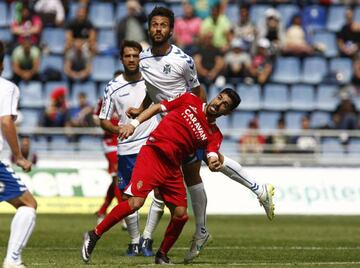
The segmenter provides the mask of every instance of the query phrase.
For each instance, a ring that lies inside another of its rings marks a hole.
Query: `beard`
[[[160,40],[155,40],[154,36],[150,35],[151,42],[153,47],[159,47],[165,44],[166,43],[167,43],[171,36],[169,32],[166,36],[165,36]]]
[[[139,66],[134,70],[132,70],[128,69],[124,64],[123,68],[124,66],[124,72],[128,75],[134,75],[138,73],[139,73]]]

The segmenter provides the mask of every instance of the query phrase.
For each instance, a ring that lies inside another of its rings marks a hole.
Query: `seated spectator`
[[[96,52],[96,32],[94,27],[90,20],[87,17],[88,13],[87,8],[82,4],[77,11],[75,19],[71,20],[66,27],[65,38],[66,38],[65,43],[65,51],[72,47],[76,39],[82,40],[85,45],[89,47],[88,48],[94,55]]]
[[[259,38],[265,38],[269,40],[271,45],[271,50],[272,54],[276,54],[280,52],[283,48],[285,39],[285,35],[282,23],[281,22],[281,16],[279,12],[275,9],[274,8],[270,8],[265,11],[264,16],[265,14],[265,22],[259,26]]]
[[[92,57],[90,52],[88,48],[81,39],[75,39],[72,47],[65,53],[64,72],[67,76],[71,84],[75,82],[81,82],[86,81],[89,77],[91,73],[92,67]]]
[[[219,49],[213,46],[212,41],[213,35],[210,31],[206,33],[202,34],[200,43],[198,51],[194,55],[194,60],[196,65],[199,81],[204,84],[208,87],[215,82],[219,74],[223,71],[224,65],[224,60],[221,53]]]
[[[282,52],[287,55],[302,56],[308,56],[314,53],[314,50],[311,45],[308,44],[305,37],[305,32],[302,26],[301,16],[299,14],[295,14],[292,19],[290,27],[287,30],[285,36],[285,44],[283,49]]]
[[[29,38],[25,38],[20,45],[15,48],[12,54],[12,67],[14,74],[13,80],[17,85],[20,81],[39,80],[40,57],[41,55],[40,49],[34,45],[32,45]]]
[[[251,46],[251,45],[254,41],[256,37],[256,26],[251,22],[249,14],[249,4],[242,4],[240,7],[240,18],[239,22],[233,25],[230,33],[231,39],[243,39],[241,40],[245,42],[245,49],[250,52]]]
[[[216,0],[201,0],[203,1],[195,0],[189,0],[189,2],[192,6],[195,12],[196,16],[202,19],[204,19],[210,16],[212,6],[219,4],[222,1]]]
[[[271,75],[273,68],[273,61],[269,51],[270,47],[270,43],[268,39],[263,38],[258,40],[257,45],[255,56],[254,54],[251,61],[250,70],[250,74],[251,78],[255,80],[258,83],[262,85],[266,83],[269,79]]]
[[[308,116],[304,116],[302,119],[301,123],[302,129],[300,133],[300,135],[292,137],[291,140],[291,144],[294,144],[297,153],[314,153],[317,146],[317,141],[314,135],[307,133],[310,129],[310,120]]]
[[[52,92],[50,96],[50,102],[49,106],[45,108],[45,112],[44,113],[42,122],[42,126],[47,127],[64,127],[65,125],[66,120],[68,111],[66,100],[67,90],[62,87],[58,87],[60,88],[55,88]]]
[[[194,53],[198,36],[199,36],[201,24],[201,18],[195,17],[193,7],[189,3],[185,2],[183,4],[183,12],[184,14],[182,18],[177,18],[175,21],[173,38],[176,45],[184,50],[187,54],[191,55]]]
[[[121,19],[117,25],[116,30],[116,34],[118,47],[120,50],[120,46],[123,40],[132,40],[136,41],[140,43],[146,47],[148,43],[147,34],[144,25],[147,21],[147,17],[142,7],[137,0],[131,0],[126,2],[127,8],[127,16]]]
[[[265,138],[265,137],[258,132],[258,122],[256,118],[255,118],[251,120],[250,121],[248,125],[248,129],[246,133],[241,137],[240,142],[240,149],[241,153],[259,153],[263,152],[266,139]]]
[[[360,24],[353,21],[353,11],[349,8],[346,12],[346,22],[344,26],[342,28],[337,34],[337,42],[339,50],[342,56],[344,56],[353,57],[358,51],[359,53],[360,37]]]
[[[87,94],[84,92],[80,92],[78,96],[78,104],[76,107],[72,108],[69,109],[68,116],[66,124],[66,126],[73,127],[91,127],[96,126],[93,116],[93,107],[88,103],[87,98]]]
[[[213,46],[219,49],[223,53],[227,51],[229,47],[228,39],[230,34],[231,24],[228,18],[224,15],[220,13],[221,9],[221,4],[219,3],[212,7],[211,11],[211,15],[204,20],[201,25],[201,34],[212,32],[213,36],[212,42]]]
[[[288,144],[290,141],[289,136],[286,135],[284,130],[286,129],[286,126],[284,118],[280,118],[277,123],[277,131],[266,139],[266,142],[269,146],[269,152],[274,153],[287,153],[287,148]]]
[[[61,0],[38,0],[35,4],[34,8],[37,13],[41,18],[44,26],[58,27],[63,26],[65,17],[65,12],[63,4]]]
[[[251,59],[248,53],[244,51],[245,45],[241,39],[233,39],[231,43],[231,50],[225,54],[225,75],[229,82],[234,84],[243,80],[244,77],[248,75],[251,63]]]
[[[20,4],[19,6],[21,11],[20,16],[12,23],[11,27],[11,31],[15,38],[17,44],[22,43],[25,38],[29,38],[31,43],[35,45],[39,45],[40,37],[42,30],[42,22],[40,17],[34,13],[32,9],[26,4]]]
[[[20,148],[21,152],[25,159],[26,159],[32,163],[34,165],[36,165],[37,161],[38,158],[36,153],[34,153],[31,149],[31,144],[29,136],[20,136]],[[11,161],[14,165],[16,161],[15,159],[16,159],[14,155],[11,155]]]
[[[337,107],[333,114],[333,121],[338,124],[332,126],[337,129],[351,130],[358,129],[358,113],[354,104],[350,98],[349,94],[346,93],[341,95],[341,101]]]

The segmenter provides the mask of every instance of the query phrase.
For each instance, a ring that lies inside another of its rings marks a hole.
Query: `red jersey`
[[[223,136],[215,123],[209,123],[207,120],[204,109],[205,109],[205,105],[200,98],[191,93],[186,93],[175,99],[170,101],[163,100],[161,104],[164,112],[168,112],[168,114],[163,118],[158,126],[150,135],[147,145],[151,146],[155,146],[162,151],[171,162],[175,164],[180,165],[187,156],[194,154],[197,149],[206,149],[208,153],[212,152],[217,153],[221,144]]]

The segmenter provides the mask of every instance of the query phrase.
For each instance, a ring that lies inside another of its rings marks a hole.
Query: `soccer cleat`
[[[127,230],[127,225],[125,220],[123,218],[120,222],[121,228],[124,232],[125,231]]]
[[[3,268],[27,268],[27,266],[24,266],[26,265],[22,263],[18,264],[14,262],[9,261],[5,259],[3,263]]]
[[[90,261],[90,259],[92,252],[94,249],[96,245],[96,244],[100,237],[96,235],[95,231],[93,230],[88,232],[87,231],[84,235],[84,239],[81,254],[81,256],[84,262],[86,263]]]
[[[171,261],[170,260],[167,255],[162,253],[159,251],[158,250],[155,256],[155,264],[172,265]]]
[[[264,190],[263,194],[259,197],[258,198],[261,206],[263,206],[268,218],[270,221],[274,219],[275,213],[274,214],[275,207],[273,202],[273,198],[275,189],[273,185],[269,184],[264,184],[266,185],[263,185]]]
[[[140,255],[140,245],[137,243],[133,244],[129,244],[128,246],[128,249],[126,253],[126,255],[132,257],[132,256],[136,256]]]
[[[150,257],[155,255],[152,248],[153,240],[151,239],[144,239],[142,236],[140,240],[141,249],[142,255],[146,257]]]
[[[192,262],[195,258],[199,256],[200,252],[202,251],[204,247],[210,243],[212,239],[212,236],[207,232],[205,236],[201,238],[197,238],[193,237],[189,251],[186,254],[184,258],[184,262],[187,263],[188,263]]]

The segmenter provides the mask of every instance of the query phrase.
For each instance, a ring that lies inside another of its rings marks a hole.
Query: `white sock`
[[[154,198],[148,213],[146,225],[144,230],[143,237],[145,239],[152,239],[152,235],[162,216],[164,212],[164,202],[161,200]]]
[[[139,244],[140,240],[140,233],[139,220],[139,216],[138,211],[136,211],[132,214],[131,214],[125,218],[125,221],[127,225],[127,230],[130,236],[131,240],[131,244]]]
[[[12,262],[19,264],[22,262],[21,258],[21,254],[23,249],[26,245],[32,233],[35,226],[36,212],[34,208],[29,207],[25,206],[22,206],[17,209],[16,213],[13,218],[11,225],[11,229],[7,252],[6,259]]]
[[[188,188],[191,199],[192,206],[195,219],[196,225],[195,237],[199,238],[204,236],[207,232],[206,221],[206,216],[207,198],[203,183],[201,183],[188,187]]]
[[[224,155],[224,162],[222,167],[220,170],[221,172],[233,180],[243,185],[248,188],[258,196],[261,196],[263,192],[263,188],[262,185],[257,184],[256,181],[247,174],[239,163],[229,158]]]

